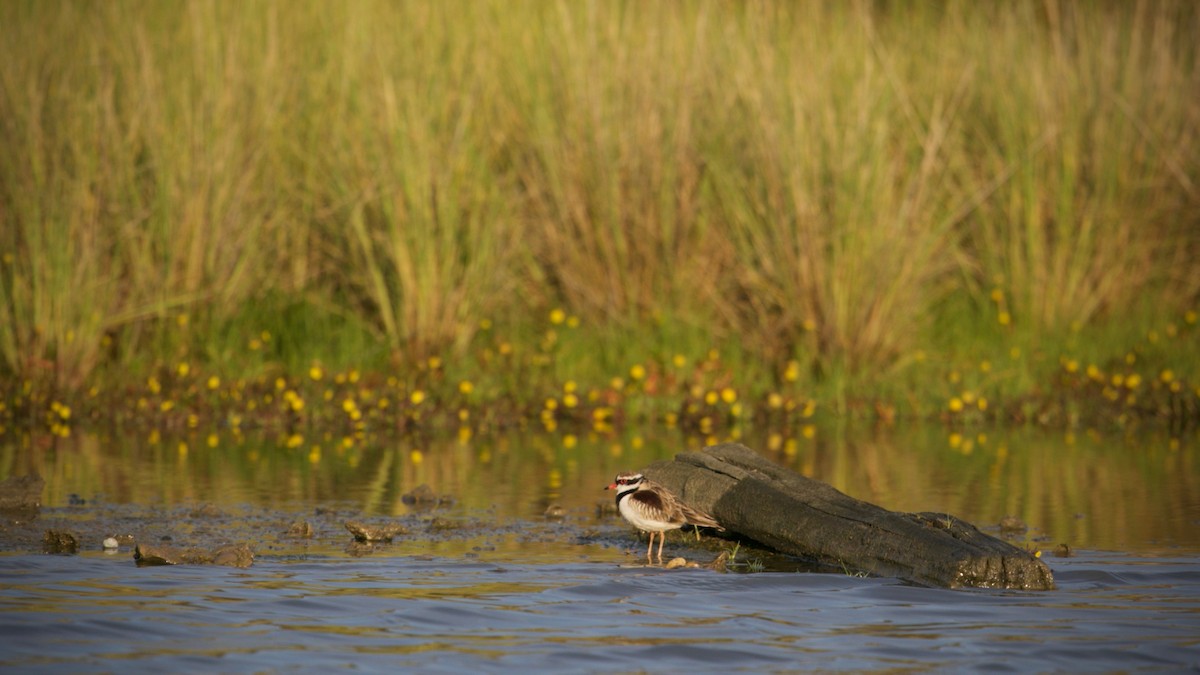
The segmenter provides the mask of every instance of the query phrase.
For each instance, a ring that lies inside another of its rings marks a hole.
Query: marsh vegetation
[[[1078,424],[1196,419],[1200,393],[1197,311],[1200,294],[1200,123],[1197,7],[1190,2],[1124,3],[575,3],[486,1],[434,3],[3,3],[0,17],[0,425],[65,433],[82,420],[112,420],[167,427],[324,425],[353,435],[373,428],[567,426],[603,430],[636,418],[716,435],[748,418],[800,427],[819,414]]]

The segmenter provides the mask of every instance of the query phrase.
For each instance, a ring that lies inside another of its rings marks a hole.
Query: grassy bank
[[[93,417],[193,424],[236,417],[285,426],[346,419],[368,402],[389,429],[422,423],[431,408],[452,420],[618,422],[629,417],[719,428],[733,418],[843,414],[1074,422],[1080,419],[1195,418],[1200,391],[1196,317],[1200,296],[1200,107],[1187,92],[1200,89],[1200,14],[1191,3],[807,4],[465,2],[459,3],[43,3],[0,5],[0,371],[8,425]]]

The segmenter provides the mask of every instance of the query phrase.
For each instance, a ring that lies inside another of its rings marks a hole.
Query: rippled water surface
[[[1200,664],[1200,566],[1194,560],[1093,555],[1054,562],[1059,589],[1043,593],[944,590],[914,587],[892,580],[805,573],[723,574],[705,570],[672,570],[618,565],[613,559],[528,565],[427,557],[261,559],[248,571],[214,567],[132,568],[128,560],[94,554],[74,557],[0,558],[0,630],[6,644],[0,664],[25,672],[95,670],[222,671],[420,668],[447,671],[512,669],[526,671],[703,670],[812,668],[857,670],[990,668],[1016,672],[1195,668]]]
[[[45,506],[31,528],[71,528],[81,536],[81,554],[48,556],[30,548],[17,526],[0,527],[0,669],[15,672],[249,672],[414,669],[445,672],[514,670],[543,672],[784,670],[1180,671],[1200,669],[1200,484],[1190,444],[1031,437],[972,436],[973,449],[939,432],[900,438],[863,437],[782,447],[773,459],[889,509],[949,511],[998,535],[997,518],[1012,514],[1029,524],[1013,543],[1042,549],[1058,586],[1049,592],[930,589],[892,579],[812,572],[799,561],[772,559],[759,574],[754,549],[739,548],[732,571],[652,568],[639,559],[645,543],[602,506],[611,498],[601,489],[617,468],[642,466],[678,451],[671,443],[637,439],[511,439],[502,442],[315,452],[260,446],[145,445],[99,438],[53,447],[0,447],[0,479],[35,470],[47,478]],[[98,539],[114,528],[181,545],[195,538],[248,540],[258,556],[248,569],[207,566],[136,567],[128,546],[105,554]],[[413,534],[370,549],[355,549],[340,523],[348,517],[406,524]],[[700,546],[676,533],[666,549],[704,564],[735,544],[706,537]],[[453,504],[427,511],[407,505],[401,496],[421,483],[453,498]],[[314,521],[315,537],[297,542],[280,534],[297,517]],[[563,519],[542,515],[549,503],[562,506]],[[1069,544],[1072,557],[1054,555],[1058,544]]]

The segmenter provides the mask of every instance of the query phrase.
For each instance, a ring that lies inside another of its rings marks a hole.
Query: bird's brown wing
[[[712,517],[688,506],[680,501],[668,490],[662,485],[646,479],[642,484],[642,488],[635,492],[633,496],[651,494],[660,503],[664,513],[669,513],[671,522],[676,522],[714,528],[721,531],[725,529]]]
[[[644,487],[629,495],[628,499],[638,503],[643,509],[644,514],[648,517],[681,526],[686,522],[686,518],[681,508],[681,504],[666,492],[659,492],[660,488],[652,490]]]

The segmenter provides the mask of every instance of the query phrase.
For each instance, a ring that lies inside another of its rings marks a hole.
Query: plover
[[[649,561],[656,532],[659,538],[658,558],[661,562],[666,530],[680,529],[685,524],[723,529],[718,522],[708,515],[695,510],[682,503],[667,488],[646,479],[640,472],[624,472],[617,474],[613,482],[606,489],[617,490],[616,503],[618,510],[624,518],[640,530],[649,533],[647,556]]]

